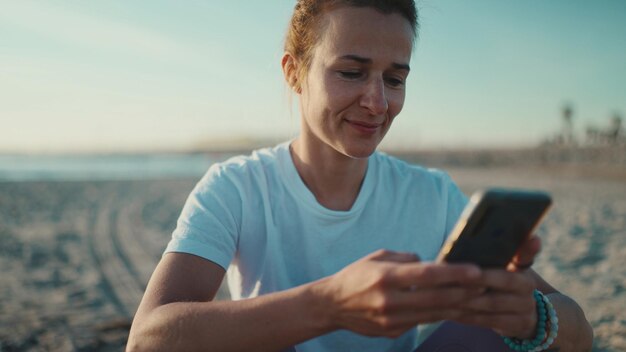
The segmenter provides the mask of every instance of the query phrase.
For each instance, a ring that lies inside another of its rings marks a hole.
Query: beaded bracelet
[[[536,306],[538,319],[535,335],[533,339],[522,339],[503,337],[505,343],[511,350],[518,351],[527,351],[538,352],[546,350],[554,341],[558,332],[558,318],[555,310],[552,304],[546,296],[538,290],[534,290],[533,295],[536,302]]]
[[[544,343],[536,347],[536,348],[530,351],[534,352],[538,352],[543,351],[549,348],[552,344],[556,338],[558,333],[558,318],[555,310],[552,304],[547,297],[542,293],[542,297],[545,303],[547,309],[549,325],[549,333],[547,338]]]

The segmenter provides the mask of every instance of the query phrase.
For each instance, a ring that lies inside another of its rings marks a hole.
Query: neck
[[[304,141],[302,137],[298,137],[290,146],[290,152],[296,168],[301,178],[320,204],[329,209],[346,211],[351,209],[358,195],[367,170],[368,159],[355,159],[342,154],[325,144],[322,148],[314,147]]]

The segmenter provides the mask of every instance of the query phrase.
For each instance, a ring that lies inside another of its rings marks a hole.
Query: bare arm
[[[450,319],[461,315],[460,303],[477,294],[474,288],[463,288],[457,285],[466,283],[468,287],[481,275],[477,267],[469,265],[437,265],[420,263],[414,255],[383,251],[378,251],[348,266],[338,273],[323,279],[287,290],[240,301],[213,301],[225,271],[216,264],[191,255],[174,253],[165,255],[153,274],[132,326],[128,346],[130,351],[181,351],[210,349],[219,351],[280,350],[337,329],[347,329],[364,335],[396,337],[419,323]]]
[[[537,318],[534,301],[531,291],[536,288],[547,295],[556,310],[559,321],[559,331],[556,339],[548,351],[591,351],[593,335],[593,331],[582,310],[575,301],[559,292],[536,273],[532,270],[515,271],[512,266],[509,271],[501,270],[487,270],[483,271],[484,285],[490,289],[482,296],[471,299],[468,305],[472,313],[462,318],[462,322],[491,328],[504,335],[525,338],[529,338],[534,334]],[[515,261],[522,263],[527,263],[531,262],[540,249],[540,243],[538,238],[533,238],[524,246]]]
[[[537,288],[548,296],[556,311],[559,319],[559,328],[558,335],[554,343],[551,347],[551,351],[591,351],[593,340],[593,331],[591,326],[587,320],[583,311],[579,305],[571,298],[557,291],[535,272],[531,271],[537,283]]]
[[[241,301],[212,301],[225,274],[224,269],[212,262],[189,254],[171,253],[164,256],[154,272],[133,322],[127,347],[129,351],[187,351],[212,349],[221,351],[278,350],[326,332],[328,324],[324,321],[324,310],[310,293],[313,285],[304,285],[290,290]]]

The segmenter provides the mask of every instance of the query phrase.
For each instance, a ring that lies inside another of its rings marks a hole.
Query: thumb
[[[523,270],[531,266],[534,261],[534,259],[541,250],[541,242],[538,237],[533,235],[527,240],[525,242],[518,251],[511,263],[513,268],[517,270],[515,271]]]
[[[417,254],[409,252],[402,252],[387,250],[378,250],[369,256],[371,260],[385,261],[403,263],[415,262],[419,262],[421,260]]]

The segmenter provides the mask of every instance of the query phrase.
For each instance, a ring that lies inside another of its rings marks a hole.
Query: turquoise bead
[[[534,290],[533,295],[535,300],[537,313],[537,325],[535,335],[532,340],[527,339],[521,340],[507,337],[503,337],[504,342],[511,350],[524,352],[538,350],[543,350],[549,347],[552,343],[558,331],[558,320],[555,309],[547,297],[543,295],[539,290]]]

